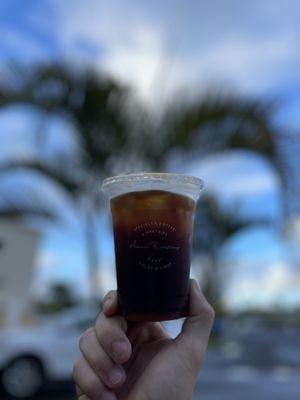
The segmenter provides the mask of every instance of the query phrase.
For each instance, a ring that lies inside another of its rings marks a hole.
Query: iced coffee
[[[109,187],[109,180],[104,183],[103,188],[110,196],[110,201],[113,225],[119,305],[122,313],[128,320],[139,321],[158,321],[179,318],[186,315],[188,303],[188,290],[193,234],[194,219],[196,204],[202,185],[201,181],[195,178],[172,174],[138,174],[123,176],[109,179],[118,179],[121,186]]]

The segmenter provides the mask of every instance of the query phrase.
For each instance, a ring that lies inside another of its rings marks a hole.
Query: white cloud
[[[208,156],[192,164],[186,164],[184,172],[201,177],[204,181],[207,190],[213,192],[216,196],[225,201],[232,200],[247,199],[254,199],[269,193],[278,195],[280,187],[280,182],[278,177],[270,164],[262,157],[252,152],[241,150],[232,150]]]
[[[76,2],[75,6],[68,7],[60,2],[55,3],[64,21],[59,27],[63,53],[70,59],[79,65],[83,63],[91,65],[112,75],[136,89],[143,97],[149,99],[153,96],[155,80],[159,73],[159,69],[165,61],[163,31],[159,27],[127,18],[128,11],[122,12],[122,4],[105,2],[101,3],[90,1],[90,7],[86,7],[82,2]],[[99,48],[99,54],[87,55],[78,48],[80,41],[89,42]]]
[[[257,227],[246,228],[226,242],[223,252],[220,256],[220,276],[223,283],[223,290],[224,300],[228,307],[233,309],[255,307],[267,308],[279,306],[293,307],[300,304],[300,271],[294,258],[292,252],[291,243],[283,238],[281,232],[273,229],[261,226]]]
[[[62,16],[58,33],[63,45],[63,52],[74,59],[80,57],[76,43],[81,39],[85,39],[101,47],[103,51],[91,61],[98,67],[103,67],[123,80],[134,85],[144,97],[148,99],[164,95],[166,91],[172,94],[176,88],[187,85],[190,90],[202,88],[213,82],[227,82],[246,92],[260,93],[271,90],[296,77],[300,60],[298,41],[299,33],[299,25],[296,16],[299,11],[299,3],[291,0],[287,3],[280,0],[276,8],[267,1],[253,0],[251,5],[234,1],[228,1],[225,8],[221,3],[209,2],[193,3],[183,7],[181,3],[168,1],[160,3],[156,1],[151,3],[142,1],[134,5],[129,1],[98,1],[85,1],[67,2],[53,1]]]
[[[245,39],[239,38],[226,38],[218,44],[200,54],[193,55],[183,63],[182,71],[185,73],[184,80],[191,85],[195,79],[199,81],[200,87],[207,81],[212,84],[215,80],[221,83],[226,83],[238,88],[246,92],[255,93],[261,93],[277,85],[276,81],[284,79],[282,75],[286,72],[287,64],[287,60],[293,60],[297,54],[298,50],[298,40],[296,35],[287,34],[286,36],[276,35],[265,38],[258,37]]]
[[[158,101],[162,97],[173,94],[176,88],[186,85],[192,90],[198,91],[212,83],[225,82],[247,92],[264,92],[297,77],[300,58],[298,43],[299,31],[298,19],[299,3],[293,0],[286,1],[278,0],[278,6],[274,7],[266,0],[253,0],[251,4],[239,3],[234,0],[228,0],[225,7],[221,3],[212,1],[193,2],[187,7],[182,3],[168,0],[161,2],[155,1],[151,2],[141,1],[133,5],[131,1],[122,0],[74,0],[70,1],[48,0],[44,9],[39,7],[30,14],[29,21],[43,31],[51,32],[59,47],[59,55],[77,64],[88,63],[105,70],[136,87],[141,95],[145,98]],[[37,59],[48,55],[47,48],[31,36],[3,26],[0,31],[8,48],[13,49],[14,53],[29,60]],[[49,20],[49,6],[54,9],[57,18]],[[89,47],[94,51],[88,52]]]
[[[270,265],[261,265],[261,270],[258,276],[250,276],[246,273],[237,280],[235,280],[225,288],[224,296],[224,300],[227,306],[232,309],[241,309],[254,307],[269,308],[280,306],[284,306],[291,307],[299,305],[299,296],[296,296],[300,289],[300,273],[298,273],[289,265],[283,262],[278,262]],[[236,269],[242,268],[246,269],[242,261],[241,264],[235,264]],[[252,269],[250,263],[246,268]]]
[[[155,95],[156,86],[159,70],[165,61],[161,42],[158,33],[138,26],[137,30],[132,32],[131,46],[128,47],[128,44],[121,42],[111,47],[109,52],[103,58],[102,65],[105,70],[123,81],[128,82],[136,89],[137,89],[144,98],[150,98]]]
[[[100,287],[104,294],[111,290],[115,290],[117,287],[115,270],[115,266],[112,264],[107,264],[105,266],[101,265],[99,269],[98,267],[97,279],[99,287]]]

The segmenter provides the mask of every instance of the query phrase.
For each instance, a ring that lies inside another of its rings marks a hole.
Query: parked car
[[[79,356],[78,340],[81,333],[94,323],[97,313],[92,307],[83,305],[79,307],[75,307],[62,312],[44,321],[37,326],[28,328],[20,328],[13,330],[4,330],[0,331],[0,387],[6,398],[19,399],[32,399],[39,393],[46,382],[53,382],[57,381],[70,380],[73,364]]]

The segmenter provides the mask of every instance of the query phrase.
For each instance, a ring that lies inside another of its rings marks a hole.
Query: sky
[[[157,1],[97,0],[2,0],[0,4],[0,80],[9,68],[9,63],[19,63],[26,68],[35,63],[52,61],[67,62],[80,68],[88,66],[107,73],[134,87],[137,94],[151,107],[157,108],[181,90],[191,93],[205,93],[210,87],[266,100],[275,99],[280,105],[275,121],[284,129],[298,131],[300,124],[300,25],[299,21],[300,5],[298,0],[277,0],[275,5],[271,0],[254,0],[250,2],[231,0],[224,2],[209,0],[184,2],[175,0]],[[279,222],[282,216],[281,201],[278,178],[266,161],[252,154],[234,152],[215,156],[182,165],[181,171],[203,177],[208,187],[227,205],[237,207],[242,216],[252,215],[259,220],[264,217]],[[59,280],[68,282],[83,293],[87,293],[87,284],[82,223],[77,211],[69,208],[64,217],[69,221],[63,228],[48,225],[45,229],[37,262],[35,289],[43,291],[49,282]],[[30,157],[36,153],[33,128],[39,121],[39,116],[24,108],[0,111],[0,161],[15,156]],[[278,296],[278,271],[284,271],[288,277],[298,277],[286,255],[280,254],[274,261],[273,254],[283,247],[282,239],[267,229],[262,235],[259,227],[257,233],[238,238],[244,254],[254,252],[262,273],[275,272],[274,284],[269,285],[269,298],[258,298],[258,304],[271,303]],[[98,227],[101,240],[98,248],[105,266],[102,279],[107,290],[113,283],[113,246],[111,235],[101,233],[109,231],[109,219],[104,215]],[[73,132],[61,120],[50,120],[45,128],[51,131],[52,140],[48,147],[65,155],[70,151],[76,151],[76,147],[70,138]],[[262,287],[256,287],[257,277],[249,272],[252,268],[245,266],[243,276],[245,289],[229,304],[249,304],[249,293],[262,293]],[[59,214],[68,208],[63,194],[44,184],[45,201],[53,203]],[[22,188],[24,181],[23,176],[12,176],[0,179],[0,187],[6,188],[5,193],[14,185]],[[226,299],[231,299],[242,278],[238,272],[226,292]],[[27,190],[36,190],[38,177],[26,178]],[[65,138],[58,146],[55,137],[62,130]],[[258,243],[266,243],[265,247],[257,251]],[[16,140],[8,140],[12,134]],[[247,265],[256,263],[248,260]]]

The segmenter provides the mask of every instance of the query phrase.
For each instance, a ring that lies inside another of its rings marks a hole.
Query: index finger
[[[119,310],[118,297],[117,291],[115,290],[111,290],[105,295],[102,301],[102,310],[105,315],[107,317],[118,314]]]

